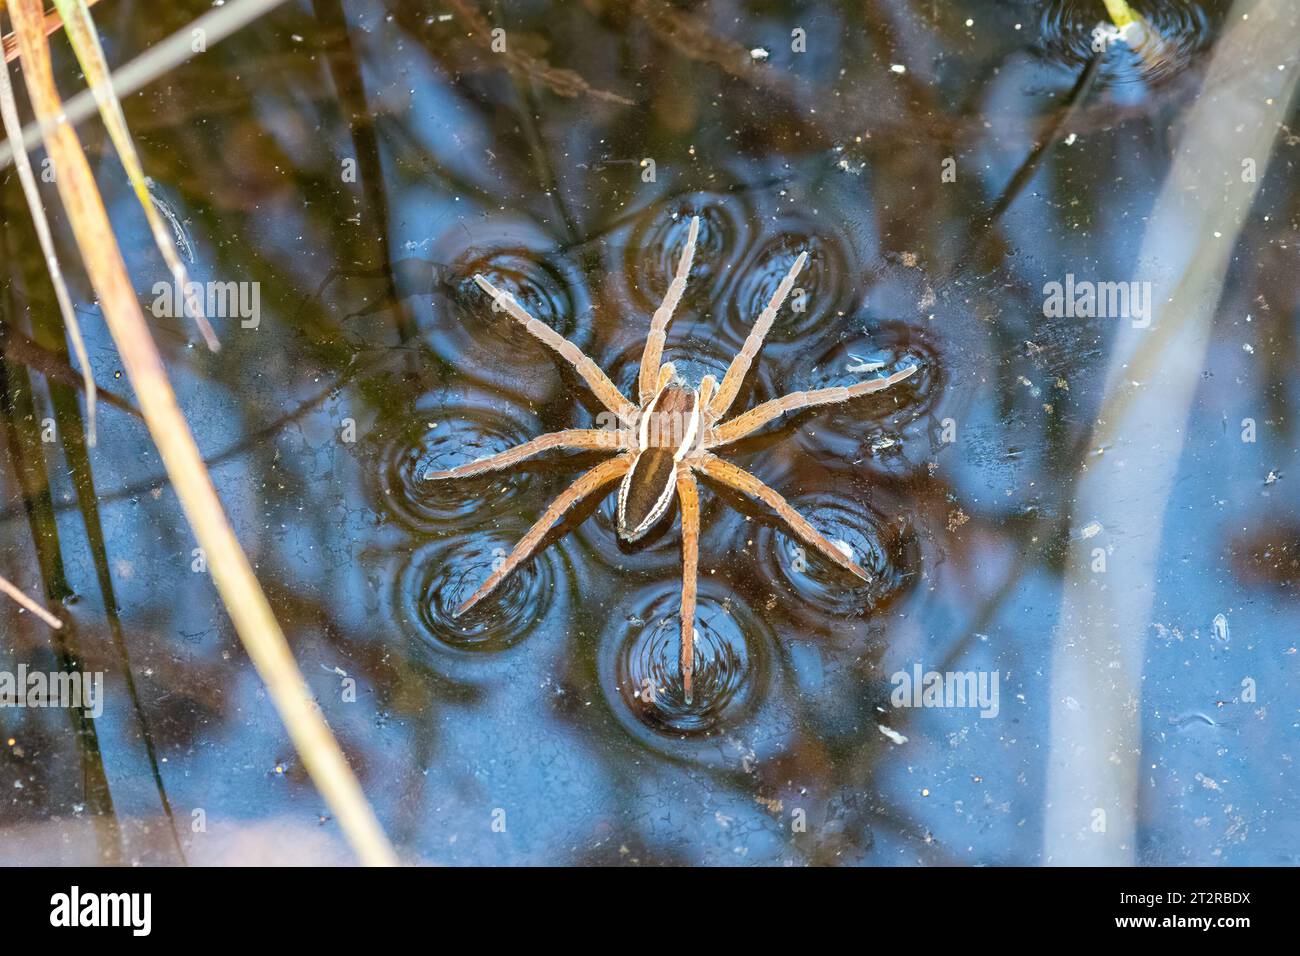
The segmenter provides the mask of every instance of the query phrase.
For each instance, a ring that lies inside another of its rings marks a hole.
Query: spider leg
[[[713,428],[706,447],[716,447],[736,441],[750,434],[759,428],[782,415],[811,407],[842,402],[885,389],[907,378],[917,371],[918,366],[913,365],[889,376],[846,386],[832,387],[808,391],[794,392],[761,404],[724,423]]]
[[[568,429],[545,434],[499,453],[478,459],[445,471],[427,472],[422,477],[427,480],[440,480],[465,477],[505,468],[543,451],[555,448],[574,449],[600,449],[625,450],[631,447],[635,439],[631,432],[605,429]]]
[[[700,515],[697,484],[689,465],[683,462],[678,464],[677,483],[682,529],[683,581],[680,614],[680,664],[686,703],[692,702],[693,655],[699,547]]]
[[[627,424],[633,424],[638,410],[617,388],[601,369],[575,345],[553,329],[533,317],[521,306],[510,292],[497,289],[485,277],[476,274],[473,278],[480,288],[492,296],[498,305],[524,326],[526,330],[551,348],[574,367],[600,401],[610,410],[614,412]]]
[[[751,497],[762,501],[771,507],[790,527],[798,536],[821,552],[827,558],[868,583],[871,579],[866,571],[848,557],[823,536],[778,493],[756,477],[735,465],[708,452],[704,452],[692,460],[692,464],[710,477]]]
[[[630,467],[636,455],[629,453],[606,460],[582,475],[558,496],[516,545],[500,568],[492,573],[484,583],[452,614],[458,618],[487,595],[520,564],[529,558],[546,534],[569,509],[584,498],[623,475]]]
[[[717,381],[715,375],[707,374],[701,380],[698,393],[698,403],[701,410],[701,418],[696,441],[696,449],[710,448],[713,425],[716,419],[710,410],[710,403],[717,389]]]
[[[758,353],[778,311],[791,290],[795,280],[807,260],[807,252],[802,252],[779,285],[767,307],[762,311],[739,353],[734,358],[710,407],[710,411],[717,417],[724,415],[733,402],[754,359]]]
[[[667,290],[661,305],[655,313],[647,337],[639,372],[639,398],[642,406],[653,396],[668,325],[684,292],[695,249],[699,225],[699,216],[694,216],[691,221],[685,246],[679,258],[676,273]]]
[[[699,401],[703,414],[712,421],[710,406],[711,401],[717,390],[718,384],[716,377],[712,374],[706,374],[701,381],[699,389]]]

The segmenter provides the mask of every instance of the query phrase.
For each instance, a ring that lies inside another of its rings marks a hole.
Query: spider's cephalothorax
[[[620,452],[583,474],[549,506],[500,566],[455,612],[459,616],[487,595],[516,567],[531,556],[551,528],[574,504],[619,479],[617,525],[620,538],[632,543],[647,535],[678,498],[682,524],[683,586],[680,619],[682,680],[687,701],[691,696],[700,514],[695,472],[766,503],[788,524],[792,531],[834,563],[865,581],[869,575],[810,525],[779,493],[736,465],[716,456],[711,450],[735,442],[782,415],[813,406],[841,402],[886,388],[916,372],[912,365],[891,375],[855,384],[787,394],[723,421],[766,335],[808,256],[801,253],[765,308],[720,383],[710,374],[693,390],[677,377],[672,363],[660,364],[668,324],[684,291],[697,240],[700,219],[693,217],[674,278],[653,318],[639,370],[637,406],[627,399],[589,357],[558,333],[529,315],[509,292],[498,290],[480,274],[473,280],[515,319],[569,362],[620,424],[617,429],[570,429],[546,434],[506,451],[445,471],[426,474],[429,479],[451,479],[503,468],[549,448],[604,449]]]

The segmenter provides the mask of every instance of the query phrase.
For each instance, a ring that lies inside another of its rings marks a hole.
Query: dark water
[[[1159,42],[1092,53],[1102,3],[631,4],[441,3],[286,4],[130,98],[125,110],[155,184],[193,249],[195,279],[259,284],[260,323],[215,319],[225,349],[213,356],[182,319],[153,320],[181,400],[228,509],[314,692],[402,856],[434,863],[1035,864],[1049,859],[1051,754],[1072,751],[1052,708],[1089,707],[1089,688],[1053,686],[1053,649],[1075,639],[1061,607],[1077,584],[1071,542],[1096,541],[1116,562],[1108,593],[1151,593],[1146,623],[1117,636],[1137,653],[1138,695],[1121,715],[1139,741],[1115,756],[1134,767],[1133,841],[1114,851],[1139,863],[1274,864],[1297,862],[1297,608],[1296,231],[1294,114],[1258,163],[1258,196],[1236,236],[1183,430],[1167,456],[1173,483],[1145,488],[1144,449],[1126,447],[1138,510],[1165,515],[1155,563],[1124,568],[1125,527],[1094,527],[1075,494],[1094,457],[1110,359],[1127,318],[1045,315],[1045,282],[1143,280],[1146,228],[1229,15],[1228,3],[1142,3]],[[7,346],[2,570],[70,620],[65,648],[7,604],[0,618],[3,666],[58,667],[60,651],[107,678],[105,713],[86,728],[59,712],[0,709],[0,860],[177,862],[251,860],[349,861],[349,852],[299,762],[206,574],[194,572],[194,542],[140,420],[102,405],[90,507],[72,393]],[[920,372],[890,391],[775,423],[726,453],[771,486],[872,573],[862,586],[800,544],[763,506],[705,487],[694,698],[687,703],[678,671],[679,536],[675,523],[634,549],[618,543],[612,498],[579,507],[558,539],[465,618],[450,616],[569,480],[601,456],[548,454],[506,472],[441,484],[423,477],[555,429],[590,426],[600,409],[577,376],[487,301],[469,277],[481,272],[593,357],[630,395],[650,317],[667,286],[692,214],[703,218],[695,264],[664,353],[690,381],[722,372],[799,251],[809,251],[803,311],[783,310],[735,409],[791,391],[854,383],[916,363]],[[5,325],[59,355],[58,318],[11,171],[3,179]],[[144,306],[165,274],[106,138],[94,122],[82,126]],[[123,63],[208,8],[205,3],[116,3],[98,15],[110,61]],[[999,676],[997,716],[970,707],[896,708],[893,675],[914,668]],[[111,340],[79,275],[73,281],[98,383],[130,399]],[[508,54],[493,52],[483,26],[504,25]],[[45,417],[58,418],[58,441],[40,442]],[[65,94],[78,74],[63,56]]]

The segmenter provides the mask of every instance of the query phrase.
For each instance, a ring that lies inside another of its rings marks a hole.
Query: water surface
[[[1045,283],[1154,279],[1139,253],[1178,138],[1229,17],[1227,3],[1140,3],[1162,40],[1150,57],[1119,46],[1092,63],[1102,3],[554,4],[290,3],[126,100],[146,166],[193,249],[196,279],[259,283],[260,323],[216,319],[224,349],[214,356],[182,319],[156,318],[154,331],[220,493],[320,704],[403,858],[425,863],[1030,864],[1044,862],[1046,802],[1054,707],[1089,706],[1091,688],[1052,687],[1074,542],[1091,541],[1122,568],[1126,531],[1077,512],[1076,486],[1094,455],[1142,457],[1141,450],[1092,443],[1120,318],[1045,315]],[[68,394],[8,350],[0,534],[6,575],[51,598],[70,624],[63,652],[107,678],[106,712],[87,730],[59,712],[0,710],[0,858],[8,862],[350,860],[193,552],[195,543],[140,420],[107,407],[88,473],[68,444]],[[1139,650],[1140,695],[1126,712],[1140,739],[1132,860],[1146,864],[1289,864],[1297,859],[1297,550],[1296,447],[1295,122],[1287,121],[1235,241],[1165,499],[1135,466],[1130,492],[1165,519],[1156,564],[1102,579],[1111,593],[1151,589],[1150,622],[1120,638]],[[702,219],[696,262],[664,354],[692,381],[723,370],[797,254],[808,250],[803,311],[783,310],[735,407],[918,365],[919,373],[888,392],[777,423],[727,452],[857,557],[874,579],[864,586],[810,553],[761,505],[705,489],[695,696],[687,703],[676,666],[680,562],[676,524],[631,550],[618,542],[610,499],[579,509],[563,535],[464,619],[450,614],[592,456],[550,454],[507,472],[446,484],[423,477],[554,429],[590,426],[600,409],[574,373],[489,304],[469,277],[482,273],[587,352],[626,392],[692,215]],[[4,324],[58,352],[58,320],[13,175],[4,178]],[[82,126],[143,305],[165,273],[101,128]],[[206,10],[204,2],[96,7],[110,61],[123,63]],[[895,707],[895,674],[930,670],[998,674],[998,710]],[[54,669],[62,650],[39,625],[4,608],[0,661]],[[85,285],[75,289],[98,383],[130,399],[113,345]],[[38,423],[61,405],[58,442],[41,443]],[[55,42],[64,93],[79,82],[69,55]],[[495,53],[483,27],[504,27],[508,53]]]

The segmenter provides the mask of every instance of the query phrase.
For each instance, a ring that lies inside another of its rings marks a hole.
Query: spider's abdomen
[[[621,484],[618,499],[618,532],[626,541],[635,541],[645,535],[667,511],[674,497],[676,485],[676,464],[694,445],[700,426],[700,413],[696,391],[669,384],[663,388],[643,414],[639,431],[639,455]]]

